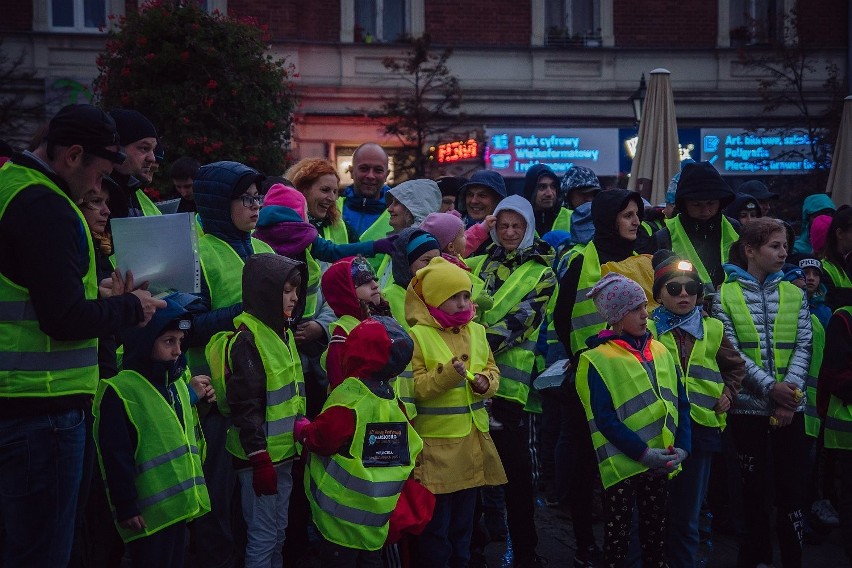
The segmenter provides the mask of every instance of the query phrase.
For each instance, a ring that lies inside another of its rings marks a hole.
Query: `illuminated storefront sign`
[[[619,133],[617,128],[539,129],[502,129],[490,128],[485,131],[488,142],[486,153],[486,166],[506,177],[523,177],[532,165],[541,163],[549,166],[554,172],[561,174],[574,165],[589,167],[599,175],[612,176],[618,173],[619,160],[618,145]]]
[[[712,162],[722,175],[758,175],[803,174],[818,167],[811,158],[811,139],[803,129],[761,129],[749,130],[734,128],[709,128],[701,130],[701,160]]]
[[[440,164],[450,163],[459,161],[476,159],[479,155],[480,145],[475,139],[469,139],[466,141],[456,141],[437,145],[430,148],[430,152],[433,159]]]

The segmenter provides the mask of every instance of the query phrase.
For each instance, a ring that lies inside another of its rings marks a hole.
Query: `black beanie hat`
[[[701,283],[701,279],[692,263],[680,257],[670,250],[664,249],[660,249],[653,255],[652,264],[654,271],[654,280],[652,288],[653,298],[658,299],[662,288],[668,280],[674,277],[681,276],[685,276],[692,279],[696,282]]]
[[[116,124],[116,128],[118,132],[121,145],[126,146],[145,138],[157,138],[157,132],[152,122],[139,111],[127,109],[114,109],[110,113]]]
[[[459,176],[443,176],[435,180],[441,193],[442,197],[451,196],[457,196],[459,193],[462,186],[467,183],[467,179]]]
[[[726,207],[736,197],[734,192],[711,163],[707,162],[698,162],[690,164],[686,164],[681,171],[676,191],[676,205],[681,212],[685,211],[683,202],[687,200],[693,201],[714,200],[720,200],[720,211]]]

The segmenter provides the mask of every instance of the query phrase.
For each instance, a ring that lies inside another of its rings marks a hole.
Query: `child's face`
[[[450,315],[466,311],[470,308],[470,301],[471,295],[469,291],[462,291],[455,294],[442,303],[438,308],[442,311]]]
[[[771,234],[767,242],[758,248],[753,248],[747,245],[744,247],[748,263],[748,272],[762,280],[769,274],[773,274],[781,270],[787,257],[787,244],[786,233],[782,230]]]
[[[174,188],[182,198],[190,201],[194,200],[193,189],[193,178],[174,178],[172,180]]]
[[[151,359],[160,362],[173,362],[177,360],[181,353],[181,342],[186,332],[179,330],[172,330],[164,333],[157,338],[154,343],[151,354]]]
[[[292,314],[298,300],[297,287],[289,283],[285,284],[282,296],[283,304],[283,313],[286,319],[292,317]]]
[[[357,299],[370,303],[374,305],[380,305],[382,298],[377,280],[374,277],[374,279],[355,288]]]
[[[660,300],[664,307],[676,315],[685,315],[692,311],[696,305],[700,284],[685,276],[678,276],[667,281],[660,291]]]
[[[815,268],[804,268],[805,280],[805,286],[808,294],[814,294],[817,292],[821,282],[821,271]]]
[[[439,256],[439,250],[432,249],[424,253],[415,261],[410,265],[410,269],[412,274],[416,274],[417,271],[427,266],[432,258]]]
[[[446,252],[447,252],[456,256],[460,256],[464,254],[465,249],[466,245],[466,238],[464,228],[462,228],[456,237],[447,245]]]
[[[440,212],[447,212],[455,210],[455,204],[457,196],[454,195],[442,196]]]
[[[644,302],[626,314],[619,324],[616,324],[615,328],[618,329],[619,325],[622,332],[637,337],[644,336],[647,329],[647,302]]]
[[[243,195],[236,199],[231,200],[231,219],[236,228],[244,232],[249,232],[254,229],[258,219],[259,210],[262,202],[257,198],[258,192],[256,185],[252,184],[248,188]],[[247,207],[243,202],[244,200],[250,203]]]

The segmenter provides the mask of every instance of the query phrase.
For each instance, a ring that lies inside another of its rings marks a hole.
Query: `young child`
[[[487,340],[484,327],[472,321],[475,311],[471,298],[471,283],[468,273],[441,257],[435,257],[426,267],[419,270],[408,286],[406,294],[406,316],[415,342],[412,363],[417,411],[413,426],[424,440],[424,449],[415,471],[415,477],[436,496],[436,506],[432,519],[419,539],[419,565],[425,568],[437,566],[466,566],[470,558],[470,542],[479,487],[501,485],[508,482],[489,430],[489,419],[484,401],[495,394],[499,385],[499,371]]]
[[[389,522],[405,483],[423,446],[423,442],[409,422],[401,402],[396,397],[388,381],[403,371],[411,358],[413,347],[411,339],[392,318],[378,316],[360,323],[352,329],[345,344],[343,358],[343,371],[347,378],[331,392],[321,412],[312,423],[303,418],[296,422],[295,437],[309,452],[305,487],[315,524],[323,538],[320,547],[321,567],[382,567],[380,551],[388,536]]]
[[[627,555],[634,508],[639,508],[639,531],[643,566],[666,567],[665,544],[665,521],[669,476],[677,471],[691,449],[690,408],[684,384],[674,359],[665,346],[652,338],[647,329],[647,300],[644,290],[635,282],[617,273],[607,273],[587,294],[610,327],[587,340],[589,348],[580,355],[576,379],[576,387],[588,418],[604,491],[605,524],[604,559],[606,566],[623,566]]]
[[[346,378],[343,373],[341,355],[346,339],[351,331],[358,323],[371,316],[380,315],[390,316],[390,307],[382,296],[375,273],[372,267],[364,257],[359,256],[341,259],[330,266],[322,276],[321,283],[322,293],[338,319],[329,326],[330,339],[327,351],[324,355],[325,369],[329,384],[329,391],[333,389]]]
[[[817,317],[823,328],[827,328],[832,311],[825,302],[826,287],[823,283],[823,268],[822,263],[818,258],[811,256],[805,256],[799,260],[798,264],[799,268],[803,270],[805,278],[805,289],[811,314]]]
[[[726,424],[726,414],[740,389],[745,374],[744,361],[724,334],[723,324],[718,320],[707,316],[701,309],[703,288],[699,275],[692,264],[667,250],[660,250],[653,257],[654,271],[653,295],[661,305],[653,311],[649,328],[672,355],[683,379],[691,409],[691,453],[682,465],[682,472],[671,481],[669,489],[668,534],[668,563],[671,568],[694,566],[699,542],[699,516],[708,485],[713,454],[722,451],[722,431]]]
[[[282,551],[288,519],[288,507],[292,485],[292,458],[297,454],[292,432],[295,420],[305,413],[304,380],[292,330],[292,322],[297,321],[304,309],[305,264],[271,253],[251,255],[246,261],[242,277],[242,313],[234,319],[235,332],[224,332],[212,338],[206,354],[218,386],[218,377],[226,378],[225,403],[219,409],[233,420],[226,437],[226,449],[232,456],[241,489],[242,512],[247,526],[245,567],[279,566],[283,562]]]
[[[447,260],[467,258],[471,253],[479,248],[489,237],[489,232],[496,222],[496,218],[493,214],[486,216],[485,220],[466,229],[462,220],[458,213],[437,212],[429,214],[420,225],[421,229],[433,235],[438,240],[442,254],[448,255]]]
[[[784,226],[773,218],[757,218],[742,228],[739,238],[731,248],[731,263],[724,265],[727,278],[713,307],[714,315],[723,322],[726,334],[745,361],[746,375],[740,392],[728,416],[728,421],[741,465],[743,506],[746,535],[739,550],[738,566],[771,565],[772,557],[769,488],[775,486],[776,525],[783,566],[802,566],[802,510],[808,449],[809,444],[804,430],[805,382],[809,370],[813,337],[810,311],[802,290],[784,279],[782,270],[787,254],[787,238]]]
[[[197,424],[190,406],[198,399],[216,400],[208,376],[195,376],[189,383],[185,380],[186,364],[180,344],[191,325],[189,315],[173,297],[166,297],[167,308],[158,311],[146,327],[133,329],[124,334],[124,370],[114,377],[100,381],[93,408],[95,418],[94,433],[100,469],[106,485],[108,499],[118,531],[125,543],[133,567],[160,566],[178,568],[184,565],[186,523],[207,513],[211,507],[202,471]]]

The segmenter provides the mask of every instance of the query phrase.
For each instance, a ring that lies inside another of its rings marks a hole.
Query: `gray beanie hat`
[[[592,289],[586,296],[592,298],[599,313],[612,325],[622,320],[626,314],[648,300],[642,286],[631,279],[617,273],[611,272],[605,275]]]

